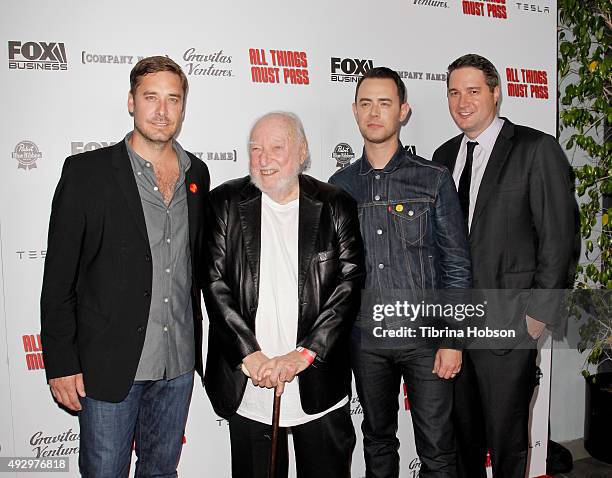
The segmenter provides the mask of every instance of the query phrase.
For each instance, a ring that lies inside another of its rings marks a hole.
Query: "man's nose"
[[[164,100],[162,100],[158,102],[157,114],[163,117],[165,117],[167,113],[168,109],[168,106],[166,101]]]

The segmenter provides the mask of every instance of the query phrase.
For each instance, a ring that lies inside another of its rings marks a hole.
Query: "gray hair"
[[[273,117],[280,118],[287,122],[290,126],[289,136],[304,146],[306,156],[304,161],[299,167],[298,171],[299,175],[309,169],[311,165],[311,160],[308,143],[303,125],[301,120],[295,113],[283,111],[273,111],[263,115],[256,120],[250,130],[249,140],[253,131],[260,122]]]

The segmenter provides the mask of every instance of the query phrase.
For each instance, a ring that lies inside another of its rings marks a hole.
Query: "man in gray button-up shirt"
[[[47,376],[53,396],[63,406],[79,412],[80,436],[79,465],[83,476],[98,478],[128,477],[133,442],[137,456],[136,476],[176,477],[195,370],[202,374],[199,269],[202,261],[202,232],[210,181],[206,166],[196,157],[184,151],[174,138],[183,122],[188,81],[179,66],[168,58],[160,56],[142,59],[131,72],[128,109],[134,120],[134,130],[114,146],[67,158],[53,201],[41,304],[41,334]]]
[[[194,369],[194,328],[190,290],[191,280],[191,259],[189,243],[189,230],[187,220],[187,192],[184,185],[185,172],[191,167],[191,159],[177,142],[173,140],[173,148],[179,160],[179,175],[167,205],[157,185],[156,174],[152,164],[136,153],[129,143],[134,133],[130,133],[124,138],[136,180],[144,214],[151,253],[153,270],[153,276],[149,317],[143,349],[136,374],[135,380],[146,380],[173,379]]]

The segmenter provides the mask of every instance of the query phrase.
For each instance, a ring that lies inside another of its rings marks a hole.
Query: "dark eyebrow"
[[[375,98],[379,101],[392,101],[392,98],[383,97],[381,98]],[[358,99],[358,102],[365,101],[374,101],[370,98],[365,97]]]

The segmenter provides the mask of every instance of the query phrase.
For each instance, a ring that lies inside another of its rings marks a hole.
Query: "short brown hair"
[[[499,73],[493,64],[486,58],[476,54],[467,54],[458,58],[448,66],[447,75],[447,87],[448,87],[450,76],[452,72],[458,69],[468,67],[474,68],[480,70],[484,75],[485,81],[491,92],[500,84]]]
[[[399,98],[402,105],[406,102],[406,88],[402,80],[397,72],[387,67],[374,67],[367,71],[358,81],[355,93],[355,103],[357,100],[358,92],[361,85],[364,80],[372,78],[381,79],[391,79],[396,85]]]
[[[159,72],[168,71],[176,74],[180,77],[184,98],[186,98],[188,91],[188,81],[180,66],[167,56],[152,56],[141,59],[132,69],[130,75],[130,91],[133,96],[140,82],[140,78],[148,74]]]

